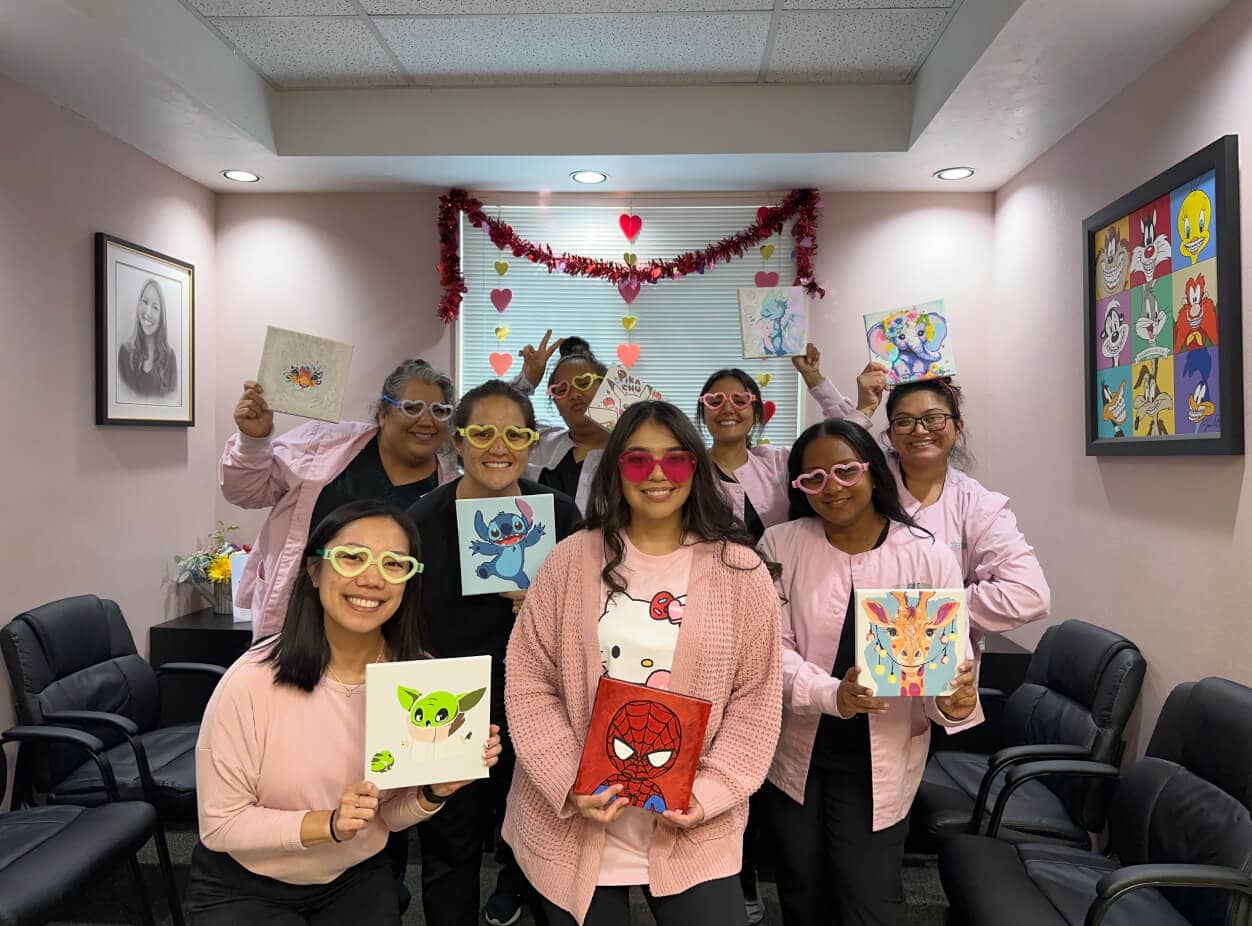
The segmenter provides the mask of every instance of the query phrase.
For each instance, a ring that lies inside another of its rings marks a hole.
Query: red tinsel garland
[[[458,214],[463,212],[476,229],[486,226],[489,237],[498,248],[547,267],[547,271],[605,279],[617,285],[633,279],[641,284],[703,273],[715,264],[736,258],[782,230],[787,220],[796,219],[792,230],[796,276],[792,285],[803,287],[810,296],[824,297],[825,293],[814,278],[812,261],[816,250],[817,210],[822,207],[819,192],[807,188],[790,192],[778,206],[763,206],[758,209],[758,221],[738,234],[715,243],[702,250],[684,253],[667,260],[655,260],[633,266],[564,253],[555,254],[549,245],[539,245],[518,237],[511,227],[485,214],[481,202],[456,188],[439,198],[438,223],[441,258],[437,266],[444,291],[438,311],[445,324],[457,319],[466,286],[459,262]]]

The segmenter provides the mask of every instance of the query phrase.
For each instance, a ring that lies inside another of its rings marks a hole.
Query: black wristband
[[[446,802],[452,795],[440,797],[434,793],[430,785],[422,785],[420,791],[421,795],[425,799],[427,803],[438,806]]]
[[[330,817],[329,832],[332,840],[337,843],[342,843],[342,839],[337,836],[334,825],[338,807],[332,810]]]

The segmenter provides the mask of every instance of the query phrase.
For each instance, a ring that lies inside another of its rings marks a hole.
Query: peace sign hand
[[[523,362],[523,373],[527,381],[533,386],[537,388],[543,379],[547,364],[552,354],[558,350],[564,339],[559,338],[549,345],[553,331],[549,328],[537,348],[529,344],[524,347],[520,352]]]

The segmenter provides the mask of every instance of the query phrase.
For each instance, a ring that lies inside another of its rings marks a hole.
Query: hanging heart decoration
[[[619,216],[619,226],[627,240],[632,242],[636,239],[640,232],[643,224],[641,216],[624,213]]]
[[[494,329],[495,335],[498,341],[503,342],[508,336],[510,328],[501,326]]]
[[[768,386],[772,380],[772,375],[768,373],[757,374],[756,378],[761,388],[769,387]]]
[[[640,345],[636,344],[618,344],[616,352],[618,358],[625,368],[630,369],[638,359],[641,351]]]
[[[502,377],[508,372],[512,365],[514,359],[511,353],[494,352],[489,356],[490,365],[498,377]]]
[[[760,252],[763,259],[768,260],[772,257],[775,252],[775,245],[771,244],[767,244],[760,247]]]
[[[491,290],[490,297],[491,302],[498,312],[503,313],[508,307],[511,301],[513,295],[511,289],[495,289]]]
[[[633,267],[637,261],[637,255],[632,252],[625,252],[623,255],[623,260],[626,265]]]
[[[495,261],[494,266],[497,275],[503,277],[508,272],[509,264],[504,261]]]
[[[638,279],[630,278],[622,280],[618,285],[619,293],[628,306],[633,303],[639,294],[641,284]]]
[[[777,411],[776,404],[772,401],[765,401],[762,405],[762,425],[768,424]]]
[[[766,272],[762,271],[756,273],[754,278],[756,286],[762,288],[774,287],[778,285],[779,281],[779,274],[776,272]]]
[[[637,322],[637,317],[632,315],[628,315],[621,318],[621,324],[624,329],[629,332],[634,328]]]
[[[758,224],[765,224],[770,217],[772,211],[771,207],[766,206],[762,206],[757,209]]]

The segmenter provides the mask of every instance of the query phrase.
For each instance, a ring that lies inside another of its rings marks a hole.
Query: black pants
[[[811,769],[806,785],[804,805],[799,805],[768,782],[761,793],[766,810],[761,822],[769,828],[776,865],[776,879],[785,926],[902,926],[905,910],[902,869],[908,819],[879,832],[872,832],[872,785],[867,758],[863,769],[833,770]]]
[[[658,926],[747,926],[744,899],[737,875],[698,884],[677,895],[655,897],[644,887],[644,895]],[[583,926],[631,926],[628,887],[602,887],[596,889]],[[577,922],[570,913],[541,898],[550,926],[577,926]]]
[[[739,876],[742,889],[747,901],[759,899],[758,861],[768,857],[764,853],[762,828],[760,820],[765,812],[761,805],[760,790],[751,796],[749,803],[749,813],[742,841],[742,868]]]
[[[484,843],[492,839],[498,822],[502,820],[516,758],[506,732],[502,730],[503,752],[488,779],[476,781],[458,791],[435,815],[418,826],[421,855],[423,912],[429,926],[477,926],[480,918],[480,872]],[[496,888],[526,896],[530,889],[508,847],[500,842],[496,854],[501,866]]]
[[[189,926],[235,926],[239,924],[264,923],[279,926],[356,926],[363,923],[400,926],[396,885],[386,855],[382,852],[347,870],[332,882],[324,885],[295,885],[255,874],[236,862],[229,854],[214,852],[197,843],[193,849],[185,905]]]

